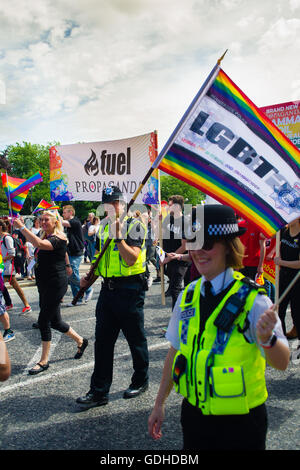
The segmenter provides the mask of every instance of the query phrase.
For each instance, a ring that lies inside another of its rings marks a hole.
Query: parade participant
[[[84,351],[88,344],[88,340],[82,337],[78,334],[67,324],[62,320],[60,310],[60,302],[68,287],[68,279],[67,275],[71,275],[71,268],[68,262],[67,249],[67,239],[62,227],[57,211],[44,211],[41,217],[41,227],[42,231],[40,237],[35,235],[23,225],[19,219],[14,220],[14,226],[21,230],[26,239],[32,243],[38,250],[36,272],[36,281],[39,293],[40,311],[38,321],[38,326],[41,332],[42,346],[41,359],[33,368],[29,370],[29,374],[35,375],[48,369],[49,365],[48,361],[49,357],[51,342],[51,327],[65,334],[77,343],[78,350],[74,357],[76,359],[81,358]]]
[[[280,256],[274,258],[274,263],[280,267],[279,276],[279,296],[281,296],[298,273],[300,268],[300,219],[297,219],[287,225],[288,226],[281,230],[280,237]],[[284,333],[287,335],[285,321],[287,307],[290,303],[291,315],[293,321],[294,329],[300,341],[300,316],[299,312],[300,298],[300,278],[294,285],[282,301],[279,307],[279,316],[281,320]],[[289,332],[289,336],[293,332]]]
[[[26,314],[32,311],[23,291],[20,286],[17,280],[16,280],[14,264],[15,251],[13,238],[8,231],[8,223],[0,219],[0,227],[1,249],[2,255],[5,268],[3,278],[5,282],[9,282],[16,292],[23,303],[24,307],[22,310],[22,314]],[[12,308],[12,304],[7,307]]]
[[[62,225],[66,228],[67,236],[69,241],[67,251],[68,251],[69,259],[72,270],[72,274],[69,280],[73,298],[75,298],[80,288],[80,280],[79,267],[83,260],[84,247],[84,243],[82,227],[80,220],[75,215],[75,208],[71,205],[63,206],[63,216]],[[91,300],[93,293],[93,288],[88,288],[85,294],[85,303]],[[70,307],[74,307],[74,305],[71,301],[67,306]],[[80,300],[77,304],[78,305],[82,304],[82,300]]]
[[[249,277],[254,280],[263,274],[263,266],[266,253],[266,239],[262,232],[257,228],[257,226],[250,221],[245,219],[241,219],[239,223],[239,228],[245,228],[246,231],[240,238],[242,242],[245,247],[244,257],[242,263],[244,267],[243,267],[241,271],[244,275]]]
[[[170,216],[164,218],[162,226],[163,250],[167,253],[173,253],[182,254],[186,252],[184,234],[185,218],[183,215],[184,197],[180,195],[174,195],[169,197],[169,212]],[[184,279],[190,263],[186,261],[178,261],[175,257],[172,262],[166,264],[166,274],[169,278],[169,286],[168,290],[172,298],[172,309],[173,309],[179,294],[183,287]]]
[[[0,332],[0,381],[2,382],[6,381],[9,377],[11,373],[11,365],[10,360],[6,346],[2,336]]]
[[[161,437],[161,428],[164,418],[165,402],[172,388],[174,381],[176,391],[184,396],[181,413],[181,422],[183,433],[184,450],[213,450],[264,449],[267,429],[265,367],[266,360],[273,367],[284,371],[289,361],[288,343],[283,334],[280,322],[269,298],[263,294],[264,290],[250,279],[233,269],[240,269],[243,252],[243,246],[238,237],[242,231],[238,226],[234,212],[230,207],[219,205],[205,205],[204,210],[204,243],[202,248],[195,243],[186,245],[198,270],[202,277],[188,285],[177,301],[171,318],[166,336],[171,345],[166,358],[161,382],[153,411],[148,420],[148,431],[155,440]]]
[[[111,240],[94,273],[94,280],[99,276],[104,278],[96,308],[95,348],[94,346],[95,360],[94,369],[91,379],[89,392],[76,400],[81,406],[87,408],[107,404],[110,387],[112,382],[114,347],[121,329],[129,345],[132,357],[134,371],[129,388],[124,393],[123,398],[132,398],[137,396],[148,388],[148,369],[149,363],[147,342],[144,329],[144,308],[145,291],[147,284],[145,279],[146,257],[145,239],[146,233],[146,228],[142,222],[125,214],[126,203],[122,194],[117,186],[110,186],[103,191],[102,198],[107,217],[101,221],[99,233],[100,245],[99,249],[100,253],[109,236]],[[86,279],[81,278],[81,287],[88,285]]]

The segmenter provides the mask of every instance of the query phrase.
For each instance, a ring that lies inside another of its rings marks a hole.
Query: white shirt
[[[266,310],[272,306],[271,300],[265,295],[257,295],[248,316],[249,323],[250,323],[249,327],[244,334],[251,343],[255,342],[260,349],[264,356],[263,348],[259,344],[256,334],[256,325],[259,318],[264,312]],[[182,296],[182,292],[181,292],[174,307],[173,311],[165,337],[177,351],[180,347],[179,326],[180,315],[181,311],[180,304]],[[230,283],[234,280],[232,268],[228,268],[211,281],[212,287],[212,292],[215,296],[228,287]],[[277,317],[277,322],[274,328],[274,331],[278,337],[288,346],[288,342],[284,334],[283,334],[281,321]],[[201,294],[204,295],[204,283],[206,280],[205,276],[202,276],[201,290]]]

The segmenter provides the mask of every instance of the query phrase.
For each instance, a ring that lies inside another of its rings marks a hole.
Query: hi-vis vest
[[[146,266],[146,255],[145,238],[144,238],[138,258],[133,266],[128,266],[120,255],[118,247],[114,240],[111,241],[103,255],[94,273],[105,278],[118,277],[124,277],[131,276],[145,272]],[[109,235],[109,226],[107,223],[104,227],[100,224],[98,235],[100,242],[100,253]],[[147,231],[145,226],[138,219],[127,220],[132,219],[125,215],[124,220],[125,225],[128,222],[126,235],[128,235],[131,231],[135,229],[136,224],[140,224],[143,226],[146,236]]]
[[[181,302],[181,318],[179,323],[180,349],[175,355],[172,373],[176,391],[184,396],[194,406],[200,408],[203,414],[207,415],[248,414],[249,410],[264,403],[267,398],[267,391],[265,381],[265,360],[256,344],[247,342],[243,334],[248,314],[260,289],[252,288],[247,296],[243,310],[235,320],[229,333],[221,332],[214,324],[215,320],[228,298],[239,291],[243,284],[241,280],[244,276],[240,273],[234,272],[235,282],[223,299],[207,320],[204,330],[200,338],[199,332],[200,322],[200,291],[202,279],[194,281],[194,292],[191,300],[186,300],[188,290],[191,284],[184,290]]]

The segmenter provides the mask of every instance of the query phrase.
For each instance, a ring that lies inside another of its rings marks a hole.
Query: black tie
[[[204,286],[205,299],[206,298],[208,298],[213,296],[212,289],[212,285],[210,281],[205,281]]]

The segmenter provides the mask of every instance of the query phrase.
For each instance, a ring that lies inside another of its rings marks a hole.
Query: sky
[[[157,130],[159,151],[165,143],[193,98],[220,57],[228,49],[221,66],[227,74],[258,107],[286,102],[300,99],[300,0],[67,0],[0,0],[0,150],[4,150],[8,145],[23,141],[45,145],[55,142],[66,144],[112,140],[136,136]]]

